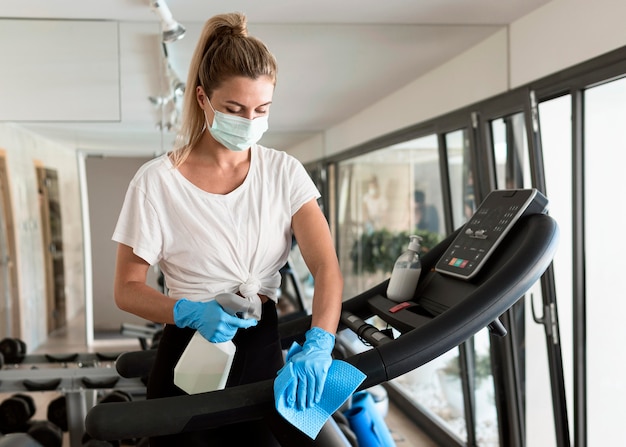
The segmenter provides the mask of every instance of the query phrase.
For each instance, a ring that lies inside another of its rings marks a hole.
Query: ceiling
[[[277,58],[279,66],[278,80],[270,117],[270,129],[261,141],[265,145],[285,150],[343,121],[478,43],[515,20],[546,4],[549,0],[320,0],[313,2],[298,0],[166,0],[172,16],[188,30],[182,40],[162,45],[160,19],[147,0],[3,0],[0,4],[0,51],[3,61],[0,66],[0,121],[11,122],[72,148],[94,154],[124,156],[153,155],[171,148],[175,133],[157,125],[172,118],[162,107],[154,106],[148,98],[168,95],[170,83],[166,79],[165,53],[173,76],[186,81],[186,69],[204,21],[214,14],[241,10],[248,18],[249,33],[264,41]]]

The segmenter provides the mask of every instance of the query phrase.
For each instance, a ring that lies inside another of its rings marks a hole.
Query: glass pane
[[[549,200],[549,214],[558,222],[560,234],[559,246],[553,261],[561,348],[569,416],[572,421],[572,355],[573,351],[572,318],[572,218],[571,174],[572,170],[571,145],[571,97],[567,95],[539,104],[539,114],[547,196]],[[546,354],[546,339],[544,327],[534,322],[531,312],[526,312],[526,424],[528,445],[556,445],[555,424],[551,391],[549,364]],[[537,313],[541,316],[542,296],[541,291],[538,286],[526,300],[533,299]]]
[[[424,411],[458,437],[461,442],[466,442],[467,437],[462,387],[460,377],[459,354],[458,349],[454,349],[424,365],[391,381],[392,384],[397,385],[397,390],[409,399],[413,401]]]
[[[626,312],[626,304],[619,279],[624,275],[623,263],[619,261],[625,245],[619,234],[621,224],[626,218],[626,208],[620,204],[621,179],[626,165],[626,134],[623,129],[626,122],[626,80],[622,79],[587,90],[585,94],[584,128],[585,166],[585,244],[587,332],[587,399],[588,435],[589,445],[626,445],[626,432],[622,427],[624,411],[621,407],[626,400],[626,383],[624,376],[626,357],[622,354],[626,331],[623,319]]]
[[[451,197],[453,220],[453,227],[457,228],[463,225],[472,215],[477,205],[474,193],[474,188],[472,164],[469,151],[469,142],[466,129],[463,129],[446,134],[445,138]]]
[[[396,259],[408,246],[409,234],[419,234],[422,238],[422,249],[427,250],[441,240],[441,234],[444,230],[437,141],[436,136],[430,136],[395,145],[338,163],[339,177],[338,212],[339,256],[344,278],[344,297],[354,296],[377,285],[388,277]]]
[[[495,392],[491,366],[490,345],[489,331],[485,328],[479,332],[474,336],[475,368],[475,395],[476,417],[476,437],[479,446],[486,447],[496,447],[500,445],[499,440],[497,417],[497,412],[495,404]]]
[[[504,189],[527,188],[531,187],[530,168],[528,153],[528,148],[523,113],[513,115],[491,121],[491,127],[494,155],[496,166],[496,173],[497,189]]]

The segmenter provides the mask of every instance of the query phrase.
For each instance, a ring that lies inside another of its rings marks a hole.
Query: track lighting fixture
[[[159,15],[163,29],[162,40],[165,43],[171,43],[180,39],[185,35],[186,29],[174,19],[167,5],[164,0],[151,0],[151,5],[154,11]]]
[[[150,102],[153,106],[158,107],[162,105],[166,102],[166,99],[164,97],[160,96],[149,96],[148,98]]]
[[[178,97],[183,97],[185,90],[185,83],[175,78],[172,82],[172,90],[174,95]]]
[[[168,48],[165,43],[161,43],[161,47],[163,52],[162,64],[164,72],[162,80],[164,81],[162,85],[164,89],[163,94],[159,95],[149,96],[148,99],[153,106],[159,110],[159,120],[156,124],[157,131],[168,132],[177,131],[180,125],[179,120],[181,111],[182,101],[185,90],[185,83],[180,80],[172,66],[170,65]]]

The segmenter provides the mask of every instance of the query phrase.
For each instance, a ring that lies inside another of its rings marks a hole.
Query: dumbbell
[[[0,341],[0,352],[4,358],[4,362],[8,364],[22,363],[27,352],[27,347],[25,342],[17,338],[5,338]]]
[[[67,400],[65,395],[62,395],[49,402],[47,410],[47,419],[51,422],[58,426],[62,431],[67,432],[68,430]]]
[[[63,441],[63,431],[55,424],[46,420],[39,420],[35,421],[31,421],[26,433],[38,442],[44,447],[62,447]]]
[[[35,413],[36,407],[33,398],[28,395],[18,393],[4,400],[0,405],[0,432],[5,433],[24,432],[28,430],[28,422]]]

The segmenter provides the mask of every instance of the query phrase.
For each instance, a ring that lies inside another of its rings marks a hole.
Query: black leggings
[[[242,445],[266,446],[271,447],[290,444],[301,446],[311,445],[310,439],[282,419],[272,406],[262,420],[248,421],[206,430],[150,438],[150,447],[165,447],[184,446],[188,447]],[[226,386],[231,387],[275,378],[277,371],[284,365],[278,330],[276,307],[273,301],[270,300],[263,305],[262,316],[257,326],[243,330],[239,330],[233,340],[237,348]],[[157,356],[147,384],[147,399],[183,395],[187,394],[173,383],[174,368],[195,331],[187,328],[182,329],[172,325],[167,325],[158,346]],[[279,443],[273,433],[279,431],[283,444]]]

